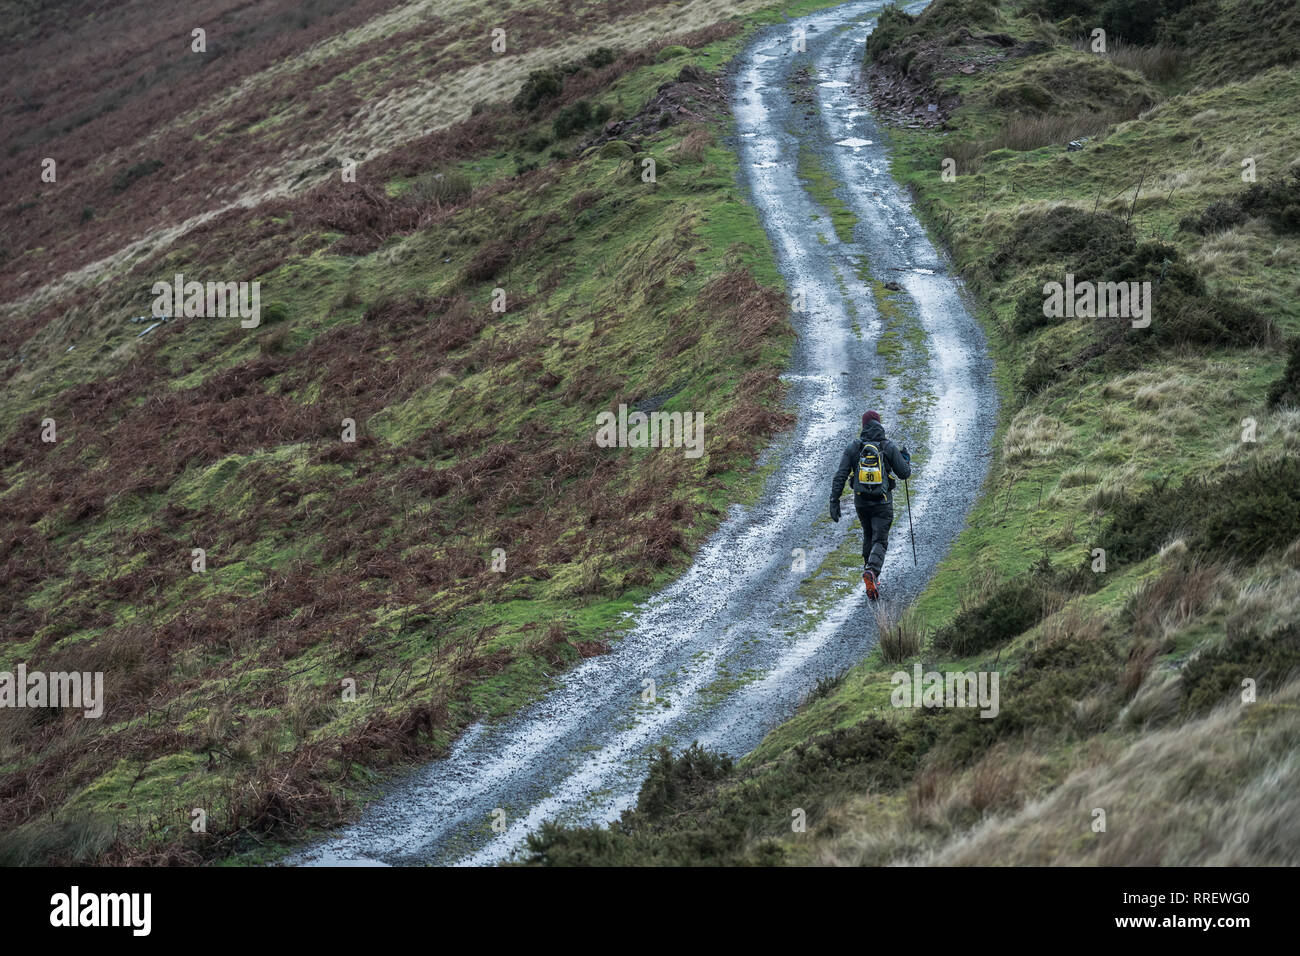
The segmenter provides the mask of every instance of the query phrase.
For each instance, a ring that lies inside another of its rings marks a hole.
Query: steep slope
[[[631,804],[657,747],[701,740],[727,752],[744,753],[790,712],[806,689],[860,660],[878,637],[859,578],[861,538],[852,522],[831,523],[825,505],[830,478],[865,406],[876,407],[927,468],[913,486],[924,554],[917,562],[906,545],[901,491],[896,542],[885,564],[887,599],[878,607],[882,620],[919,594],[976,498],[996,415],[983,338],[943,260],[936,253],[887,170],[887,153],[848,90],[875,0],[866,0],[778,24],[757,34],[736,61],[731,80],[741,180],[775,247],[782,275],[804,300],[791,319],[799,337],[783,376],[795,423],[763,456],[759,495],[731,511],[682,576],[636,610],[634,626],[610,653],[584,662],[534,705],[506,721],[471,728],[447,755],[386,790],[357,823],[294,856],[292,862],[491,863],[508,859],[543,821],[560,819],[569,824],[608,822]],[[801,30],[807,55],[792,54],[787,45]]]
[[[472,5],[316,5],[301,35],[286,30],[287,7],[198,10],[219,58],[193,72],[174,58],[175,25],[139,32],[143,6],[103,11],[94,28],[114,54],[55,77],[20,68],[8,47],[12,97],[25,82],[28,107],[4,114],[19,164],[35,170],[44,151],[61,156],[57,183],[18,188],[20,215],[5,218],[7,320],[0,475],[0,669],[102,671],[107,702],[99,720],[45,707],[0,710],[0,855],[7,861],[203,861],[340,819],[386,764],[441,753],[468,722],[507,713],[545,688],[559,670],[607,649],[637,602],[680,572],[731,501],[750,495],[752,464],[768,437],[788,423],[779,378],[793,339],[771,251],[737,188],[735,157],[721,145],[726,97],[714,70],[738,48],[743,6],[704,2],[672,6],[678,34],[663,36],[654,4],[519,4],[505,20],[508,48],[499,56]],[[132,322],[151,313],[153,284],[182,273],[188,280],[261,283],[262,324],[245,329],[235,317]],[[701,449],[600,448],[595,441],[598,412],[620,408],[706,415]],[[54,55],[67,40],[39,17],[10,36]],[[126,100],[65,130],[51,118],[76,116],[97,89],[117,89]]]
[[[1300,348],[1283,344],[1300,329],[1296,203],[1300,91],[1293,68],[1296,20],[1285,7],[1229,2],[1189,5],[1185,17],[1159,16],[1143,42],[1090,49],[1091,17],[1156,5],[935,1],[921,17],[888,12],[870,43],[864,96],[896,121],[894,165],[984,303],[1006,404],[992,479],[966,530],[910,616],[866,662],[809,696],[800,712],[736,765],[703,750],[661,755],[633,810],[611,829],[548,828],[530,843],[534,863],[767,863],[1297,864],[1296,797],[1295,674],[1300,664],[1300,414],[1295,407]],[[1045,314],[1050,282],[1150,281],[1150,324],[1134,327],[1131,316],[1079,319]],[[901,694],[917,674],[953,675],[1000,676],[996,717],[959,707],[915,706]],[[1187,16],[1210,27],[1187,32]]]

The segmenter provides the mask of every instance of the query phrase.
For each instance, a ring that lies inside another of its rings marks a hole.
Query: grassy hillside
[[[885,640],[864,663],[823,686],[739,764],[696,749],[657,761],[634,809],[610,829],[548,828],[530,842],[534,863],[656,863],[1297,864],[1297,751],[1300,652],[1300,345],[1299,218],[1300,84],[1293,66],[1300,32],[1292,5],[1264,0],[1158,4],[937,0],[918,18],[888,11],[868,45],[867,68],[884,115],[894,118],[895,174],[914,190],[921,210],[984,306],[1005,410],[987,492],[930,587],[902,621],[883,621]],[[1152,282],[1151,326],[1135,329],[1128,319],[1046,318],[1044,283],[1089,280]],[[893,706],[891,674],[980,670],[1000,675],[1000,712]],[[1104,23],[1109,49],[1093,53],[1087,37]],[[1254,682],[1255,702],[1242,701],[1245,679]]]
[[[520,0],[505,13],[439,4],[208,5],[200,16],[219,55],[194,68],[187,39],[135,4],[87,21],[120,56],[90,56],[52,87],[9,85],[3,119],[11,158],[33,171],[46,153],[61,157],[55,184],[13,170],[0,264],[6,318],[0,457],[0,670],[103,671],[108,705],[99,721],[47,708],[0,710],[0,862],[199,861],[255,851],[347,815],[386,764],[441,753],[470,720],[503,714],[542,691],[559,670],[615,641],[635,603],[680,570],[730,502],[744,496],[756,452],[787,421],[777,377],[792,342],[786,303],[765,237],[739,191],[719,70],[770,11],[709,0],[673,6],[671,37],[656,3],[550,5]],[[132,323],[150,312],[153,283],[180,274],[203,281],[260,281],[264,317],[256,329],[220,317]],[[704,452],[596,447],[596,414],[618,408],[705,413]],[[4,38],[54,55],[72,41],[20,4]],[[507,28],[506,54],[489,51],[494,25]],[[191,832],[194,809],[206,813],[206,833]]]

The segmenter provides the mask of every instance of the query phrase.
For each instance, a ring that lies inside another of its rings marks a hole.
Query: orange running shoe
[[[874,572],[869,569],[864,570],[863,578],[868,598],[873,601],[877,600],[879,595],[877,578]]]

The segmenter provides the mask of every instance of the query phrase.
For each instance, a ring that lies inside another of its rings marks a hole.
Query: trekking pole
[[[905,488],[905,497],[907,502],[907,506],[909,521],[909,529],[911,536],[912,547],[914,558],[914,566],[918,566],[915,540],[914,529],[910,507],[910,494],[907,483],[907,479],[903,479]]]

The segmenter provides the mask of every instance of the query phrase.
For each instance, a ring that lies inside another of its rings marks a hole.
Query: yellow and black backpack
[[[887,493],[886,481],[888,473],[888,466],[880,448],[876,443],[864,441],[861,446],[856,474],[855,487],[856,492],[874,500],[883,500]]]

